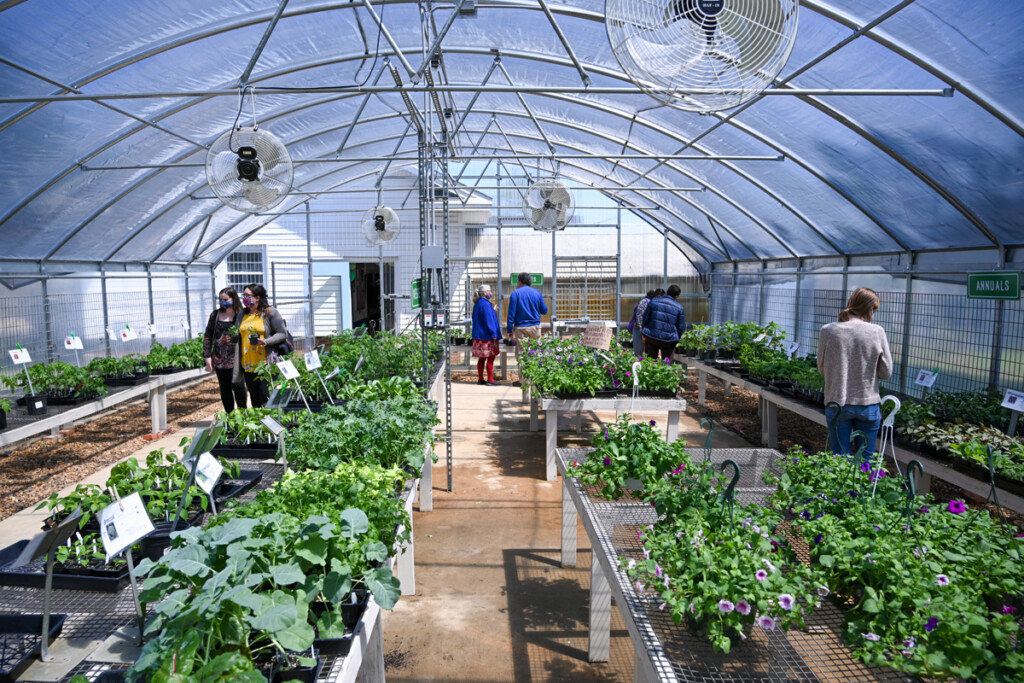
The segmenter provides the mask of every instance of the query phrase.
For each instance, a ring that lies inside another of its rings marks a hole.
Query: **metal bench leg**
[[[589,662],[604,662],[609,660],[610,638],[611,590],[607,579],[602,569],[599,559],[599,548],[592,551],[588,658]]]
[[[562,498],[561,558],[562,567],[576,567],[577,542],[577,513],[569,491],[570,481],[563,477]]]

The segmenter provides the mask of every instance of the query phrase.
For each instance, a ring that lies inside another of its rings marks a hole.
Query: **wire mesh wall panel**
[[[578,319],[586,316],[593,320],[616,320],[616,258],[556,258],[557,272],[556,293],[559,319]]]
[[[103,306],[102,293],[70,295],[51,295],[47,297],[47,307],[51,322],[53,347],[49,351],[52,359],[74,364],[79,363],[84,366],[95,357],[103,357],[107,355],[108,338],[104,329]],[[81,340],[83,347],[76,356],[75,352],[64,348],[63,340],[73,332]],[[33,350],[33,359],[39,361],[47,361],[47,356],[41,353],[37,356]],[[110,347],[113,352],[120,342],[110,341]],[[141,330],[135,330],[142,336],[148,335],[144,325]],[[44,332],[42,323],[39,329]]]
[[[1001,332],[999,341],[1000,355],[996,381],[999,387],[1011,388],[1019,390],[1024,389],[1024,307],[1019,299],[1018,301],[997,302],[997,306],[1001,306]]]
[[[110,323],[109,327],[118,338],[110,343],[111,355],[119,357],[131,354],[146,354],[151,346],[149,334],[146,329],[150,314],[148,296],[148,292],[144,290],[140,292],[109,292],[107,298],[108,314]],[[129,324],[136,333],[138,338],[130,341],[122,341],[121,333]],[[182,329],[181,322],[188,319],[182,306],[181,315],[169,324],[178,325],[178,330]],[[185,338],[184,334],[176,340],[182,342]]]
[[[457,259],[451,259],[450,280],[450,315],[452,320],[457,320],[463,318],[471,318],[474,305],[475,290],[481,285],[488,285],[496,298],[498,288],[498,259],[488,260],[468,261]],[[503,288],[503,294],[509,291],[507,283]],[[497,312],[501,319],[501,310]]]
[[[33,361],[46,360],[47,348],[44,301],[42,296],[27,296],[23,297],[0,299],[0,317],[4,322],[0,334],[4,356],[2,366],[3,375],[12,376],[21,371],[23,367],[13,365],[7,350],[16,349],[19,344],[28,352]]]

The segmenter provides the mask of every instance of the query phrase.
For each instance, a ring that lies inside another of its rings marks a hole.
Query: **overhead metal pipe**
[[[576,55],[570,43],[558,24],[554,15],[548,6],[546,0],[538,0],[540,6],[548,19],[567,54],[577,70],[585,86],[591,85],[591,78]]]
[[[404,54],[390,33],[384,25],[380,17],[373,8],[370,0],[363,0],[363,4],[374,21],[377,25],[379,30],[393,50],[414,83],[418,82],[419,76],[406,59]]]

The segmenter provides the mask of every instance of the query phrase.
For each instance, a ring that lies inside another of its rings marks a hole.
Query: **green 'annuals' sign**
[[[418,310],[421,306],[421,280],[419,278],[412,280],[411,287],[411,310]]]
[[[1021,289],[1020,272],[986,272],[984,273],[968,273],[967,278],[967,298],[1011,300],[1019,300]]]
[[[542,287],[544,279],[542,273],[531,273],[531,285],[535,287]],[[513,291],[518,285],[518,273],[512,273],[510,280],[510,284]]]

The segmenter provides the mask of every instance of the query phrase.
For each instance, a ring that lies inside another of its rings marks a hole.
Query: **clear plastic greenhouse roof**
[[[1024,14],[1019,0],[844,0],[799,2],[799,25],[791,55],[769,91],[739,107],[705,115],[665,105],[641,91],[620,67],[605,31],[605,2],[540,0],[412,1],[114,0],[12,0],[0,5],[0,260],[212,264],[273,217],[236,212],[212,196],[204,170],[207,148],[237,120],[240,86],[254,86],[258,124],[283,140],[296,164],[293,193],[273,212],[296,210],[317,193],[369,181],[387,165],[417,167],[416,125],[449,130],[455,159],[538,154],[560,162],[560,174],[574,183],[615,191],[614,196],[641,215],[659,229],[668,229],[706,261],[1015,246],[1024,245],[1024,115]],[[240,123],[252,123],[252,99],[247,96]],[[439,36],[438,64],[425,59]],[[725,0],[739,5],[777,0]],[[399,93],[394,72],[405,86],[418,86]]]

